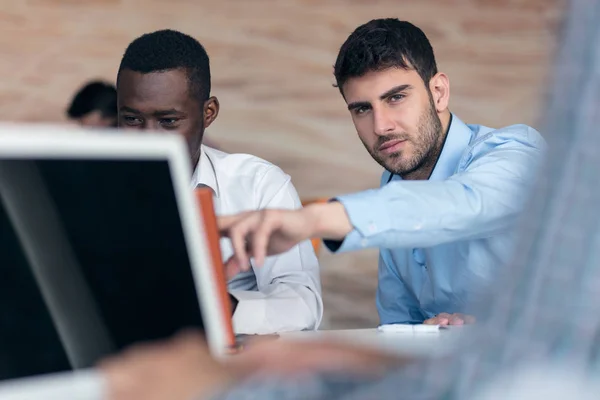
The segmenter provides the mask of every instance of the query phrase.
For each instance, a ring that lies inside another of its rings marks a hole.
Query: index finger
[[[231,228],[233,226],[241,220],[249,213],[244,212],[242,213],[234,214],[230,215],[217,217],[217,223],[220,235],[223,236],[229,236],[229,231]]]

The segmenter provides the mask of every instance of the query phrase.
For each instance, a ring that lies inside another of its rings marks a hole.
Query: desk
[[[380,332],[376,329],[336,330],[309,331],[282,333],[278,340],[294,340],[299,341],[322,340],[329,340],[342,341],[360,346],[365,346],[400,355],[414,357],[440,356],[453,349],[457,339],[461,337],[467,327],[455,327],[442,330],[436,333],[402,333]],[[25,400],[41,398],[45,400],[61,400],[65,399],[82,400],[103,400],[103,380],[95,370],[86,370],[73,373],[65,373],[0,383],[0,399],[5,400]]]
[[[280,334],[280,338],[284,340],[331,340],[342,341],[358,345],[371,347],[388,352],[391,352],[406,356],[421,357],[442,355],[453,349],[459,337],[464,334],[464,330],[469,328],[465,326],[459,327],[452,327],[448,329],[442,329],[436,333],[404,333],[382,332],[375,329],[332,330],[308,331],[284,333]]]
[[[57,373],[8,381],[0,382],[0,399],[5,400],[34,400],[38,399],[49,400],[106,400],[105,390],[103,377],[94,370],[80,370],[82,371]]]

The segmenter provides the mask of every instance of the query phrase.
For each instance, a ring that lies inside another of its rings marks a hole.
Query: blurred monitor
[[[210,241],[218,243],[216,227],[207,232],[190,185],[191,170],[186,145],[177,135],[126,133],[116,136],[97,131],[92,132],[41,126],[1,125],[0,130],[0,385],[9,380],[89,368],[101,359],[136,343],[166,338],[185,328],[195,328],[204,331],[213,355],[223,355],[232,344],[231,315],[223,295],[227,284],[213,266],[222,264],[218,253],[210,252]],[[211,209],[203,217],[214,217]]]

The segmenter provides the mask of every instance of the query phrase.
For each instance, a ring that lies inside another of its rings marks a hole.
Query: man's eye
[[[131,116],[124,116],[123,118],[124,122],[130,125],[138,124],[141,123],[141,119],[137,117]]]
[[[166,127],[174,125],[177,121],[177,119],[173,118],[164,118],[160,120],[161,125],[166,126]]]
[[[369,110],[368,109],[367,107],[359,107],[355,109],[355,113],[358,114],[362,114]]]
[[[395,94],[390,97],[390,100],[394,102],[402,100],[404,97],[405,99],[405,95],[401,94]]]

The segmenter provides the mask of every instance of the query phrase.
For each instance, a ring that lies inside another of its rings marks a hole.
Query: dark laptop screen
[[[137,342],[165,338],[186,327],[204,328],[177,205],[167,161],[69,160],[39,160],[34,163],[56,210],[101,320],[105,326],[116,351]],[[3,300],[0,312],[0,319],[5,319],[4,314],[14,314],[32,307],[32,302],[41,310],[40,297],[21,253],[9,267],[24,277],[22,289],[5,295],[7,281],[1,280],[0,285]],[[17,321],[7,328],[16,333],[31,329],[31,321]],[[57,357],[43,366],[49,371],[65,368],[64,358]],[[1,243],[2,247],[15,245],[14,237]],[[52,347],[57,343],[49,334],[47,347]],[[41,324],[49,315],[39,310]],[[4,275],[6,268],[3,261],[0,269]],[[10,230],[4,220],[2,230]],[[42,352],[29,356],[32,361]],[[22,340],[30,340],[31,335],[24,335]]]
[[[46,373],[63,371],[70,368],[69,362],[56,330],[20,244],[6,213],[5,209],[0,201],[0,380],[9,379]]]

